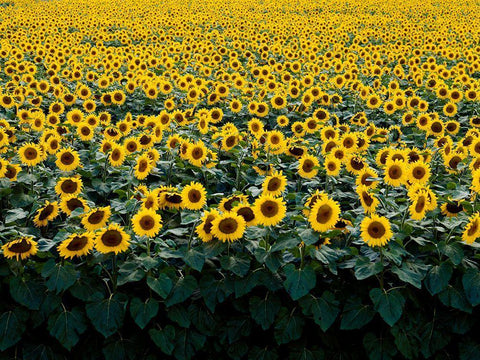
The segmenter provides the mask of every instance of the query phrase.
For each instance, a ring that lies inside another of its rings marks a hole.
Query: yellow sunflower
[[[101,228],[105,226],[111,215],[111,210],[109,205],[105,207],[95,208],[91,210],[82,217],[81,222],[85,228],[85,229],[89,231],[93,231]]]
[[[70,216],[72,212],[79,208],[83,209],[84,213],[90,210],[85,199],[82,198],[75,195],[69,195],[67,196],[63,196],[61,199],[60,204],[60,208],[63,212],[69,216]]]
[[[71,196],[75,196],[81,193],[83,185],[83,183],[79,175],[72,177],[61,177],[55,186],[55,190],[58,195],[62,197]]]
[[[153,162],[148,155],[147,153],[140,155],[137,159],[136,166],[135,164],[134,170],[134,174],[137,179],[142,180],[146,178],[152,170],[154,166]]]
[[[37,244],[33,239],[33,237],[29,236],[24,236],[6,243],[2,247],[3,253],[5,257],[10,259],[14,258],[23,260],[31,256],[36,254],[38,250]]]
[[[301,177],[309,179],[315,177],[318,172],[319,161],[316,157],[308,154],[305,154],[299,159],[298,172]]]
[[[286,207],[285,203],[282,198],[276,198],[270,195],[263,194],[258,198],[257,198],[254,204],[254,212],[258,223],[265,226],[276,225],[282,221],[285,216],[286,212]]]
[[[462,235],[462,240],[468,244],[472,244],[480,235],[480,214],[477,212],[470,217],[468,222]]]
[[[386,167],[384,177],[384,182],[392,186],[396,187],[400,186],[405,183],[406,177],[406,167],[404,162],[399,160],[387,160]]]
[[[333,228],[340,217],[340,208],[339,203],[325,196],[321,199],[317,200],[311,209],[309,215],[308,220],[310,224],[315,231],[321,232],[325,232]]]
[[[116,254],[126,251],[129,247],[130,235],[128,235],[120,225],[116,224],[110,224],[109,226],[100,230],[96,237],[95,242],[95,247],[98,252],[105,254],[113,252]]]
[[[207,198],[206,197],[206,191],[204,187],[201,183],[195,182],[191,182],[190,184],[184,187],[181,193],[183,205],[183,207],[192,210],[198,210],[204,207],[206,203]]]
[[[58,216],[58,203],[56,202],[52,202],[46,201],[43,207],[38,210],[36,216],[35,216],[33,221],[34,221],[35,226],[40,227],[46,226],[47,225],[49,221],[53,220],[54,218]]]
[[[251,226],[256,225],[257,221],[256,218],[255,213],[252,206],[250,204],[246,203],[240,203],[233,207],[232,211],[238,215],[242,216],[246,222],[246,226]]]
[[[80,158],[78,152],[70,148],[63,148],[56,153],[57,160],[55,162],[58,168],[62,171],[71,171],[75,170],[79,166],[81,166],[80,162]]]
[[[68,259],[71,258],[78,257],[86,255],[92,251],[94,247],[94,241],[95,235],[90,232],[86,232],[81,234],[77,233],[72,234],[58,245],[57,249],[61,257]]]
[[[216,218],[220,216],[220,214],[216,209],[212,209],[210,210],[205,212],[202,218],[201,217],[201,222],[196,228],[196,232],[199,237],[203,242],[207,242],[211,240],[212,240],[213,236],[212,231],[212,223]]]
[[[387,218],[382,216],[383,217],[373,214],[369,217],[365,217],[361,223],[361,236],[365,243],[366,242],[368,246],[372,247],[377,246],[384,246],[391,239],[393,235],[390,224]]]
[[[42,161],[42,150],[39,145],[38,145],[31,143],[26,143],[21,147],[19,148],[18,153],[20,157],[21,162],[29,166],[34,166],[38,164]]]
[[[263,193],[269,195],[276,197],[276,196],[280,196],[285,189],[287,184],[287,179],[282,172],[274,171],[271,175],[267,176],[262,185],[263,189]]]
[[[232,242],[241,238],[242,238],[246,227],[246,223],[243,217],[236,214],[232,212],[226,212],[217,217],[212,221],[212,225],[211,230],[212,235],[223,242],[227,241]]]
[[[132,228],[136,235],[141,236],[155,237],[158,234],[162,227],[162,220],[160,215],[155,212],[155,210],[149,209],[144,208],[134,215],[132,219]]]
[[[125,148],[121,146],[116,143],[111,143],[111,150],[109,156],[109,162],[112,166],[116,167],[120,166],[124,163],[126,155],[125,152]]]

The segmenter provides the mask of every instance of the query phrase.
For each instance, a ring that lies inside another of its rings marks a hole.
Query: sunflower
[[[186,157],[191,164],[200,168],[205,161],[207,157],[208,152],[206,147],[203,142],[204,141],[199,141],[194,144],[188,147],[186,155]]]
[[[69,196],[75,196],[81,193],[83,185],[83,183],[79,175],[72,177],[61,177],[58,181],[55,187],[56,193],[63,198]]]
[[[145,153],[139,156],[138,156],[136,164],[134,168],[135,169],[134,174],[137,179],[142,180],[146,178],[152,170],[154,166],[153,162],[148,155],[148,154]]]
[[[132,219],[132,228],[136,235],[141,236],[155,237],[158,234],[162,227],[162,220],[160,215],[155,212],[155,210],[149,209],[144,208],[134,215]]]
[[[6,170],[4,176],[8,178],[11,181],[16,181],[18,173],[20,173],[21,169],[21,166],[17,164],[7,164],[6,166]]]
[[[255,214],[253,208],[250,204],[246,203],[240,203],[233,207],[232,211],[238,215],[242,216],[246,222],[246,226],[252,226],[257,224],[257,222]]]
[[[105,207],[95,208],[91,210],[82,217],[81,222],[85,228],[89,231],[93,231],[104,227],[109,219],[111,212],[110,205]]]
[[[455,201],[451,202],[447,202],[442,204],[441,207],[441,213],[448,217],[457,217],[459,213],[460,213],[465,210],[464,209],[460,201]]]
[[[386,162],[386,167],[384,176],[384,180],[387,184],[392,186],[397,187],[405,183],[406,175],[405,162],[398,160],[390,160]]]
[[[326,197],[328,197],[326,193],[317,189],[306,201],[304,205],[304,209],[302,211],[304,215],[308,218],[311,209],[318,200],[323,200],[328,198]]]
[[[412,198],[412,203],[409,207],[410,217],[415,220],[420,220],[424,218],[429,205],[428,202],[428,195],[423,191],[419,191],[421,192],[416,193],[413,199]]]
[[[63,212],[69,216],[71,215],[73,211],[80,208],[83,209],[84,213],[90,210],[86,202],[83,198],[78,197],[75,195],[69,195],[67,196],[62,196],[60,204],[60,208]]]
[[[258,198],[256,200],[253,209],[258,223],[265,226],[276,225],[282,221],[285,216],[286,212],[286,207],[285,203],[282,198],[276,198],[270,195],[263,194]]]
[[[42,150],[39,145],[38,145],[31,143],[26,143],[21,147],[19,148],[18,153],[20,157],[21,162],[29,166],[34,166],[38,164],[42,161]]]
[[[387,218],[382,216],[383,217],[373,214],[369,217],[365,217],[361,223],[361,236],[364,241],[370,247],[386,245],[388,241],[392,238],[393,234],[391,230],[390,224]]]
[[[462,235],[462,240],[468,244],[472,244],[480,235],[480,214],[477,212],[470,217],[468,222]]]
[[[263,193],[269,195],[276,197],[276,196],[280,196],[283,191],[284,193],[287,183],[287,179],[282,172],[274,171],[271,175],[267,176],[262,185]]]
[[[319,166],[319,162],[318,159],[314,156],[307,154],[305,154],[299,159],[298,172],[301,177],[309,179],[309,178],[313,178],[318,173],[318,169],[315,168]]]
[[[183,207],[192,210],[198,210],[204,207],[206,203],[207,198],[206,197],[206,191],[204,187],[201,183],[195,182],[191,182],[189,185],[185,186],[181,193],[183,205]]]
[[[211,240],[213,237],[213,235],[211,231],[212,229],[212,224],[213,220],[214,220],[220,216],[220,214],[216,209],[212,209],[210,210],[205,212],[202,218],[201,217],[201,222],[196,228],[196,232],[199,237],[203,242],[207,242]]]
[[[108,159],[110,164],[115,167],[121,166],[124,162],[126,157],[125,148],[121,146],[116,143],[111,143],[111,150],[109,154],[109,158]]]
[[[62,171],[71,171],[75,170],[79,166],[81,166],[80,162],[80,158],[78,152],[70,148],[63,148],[56,153],[57,158],[56,163],[57,167]]]
[[[19,238],[6,243],[2,247],[3,253],[5,257],[11,259],[15,257],[17,261],[19,259],[23,260],[31,256],[36,254],[38,250],[37,243],[33,241],[33,237],[29,236],[23,236]]]
[[[166,191],[160,193],[158,202],[161,209],[168,208],[179,209],[184,206],[183,205],[183,199],[180,192],[179,193],[176,189],[174,190]]]
[[[48,222],[52,220],[58,216],[58,203],[56,202],[52,202],[46,201],[43,207],[38,210],[36,215],[34,218],[34,222],[35,226],[40,227],[47,226]]]
[[[364,185],[359,185],[356,190],[365,213],[374,213],[379,203],[379,200],[375,197],[376,196],[368,191],[371,189]]]
[[[324,165],[327,175],[334,176],[338,176],[340,172],[342,164],[340,160],[334,156],[330,155],[325,158]]]
[[[248,196],[246,195],[241,194],[239,195],[233,195],[222,199],[219,204],[218,206],[221,211],[225,212],[232,211],[233,207],[238,203],[247,203],[248,205]]]
[[[211,231],[212,235],[223,242],[227,241],[232,242],[241,238],[242,238],[246,227],[246,223],[243,217],[232,212],[227,212],[220,215],[214,219],[211,223]]]
[[[357,186],[359,186],[363,185],[369,188],[373,189],[377,187],[378,183],[378,181],[372,179],[378,178],[378,173],[373,169],[369,167],[364,167],[358,174],[355,182]]]
[[[407,165],[407,173],[406,175],[409,181],[412,183],[426,184],[429,180],[431,171],[430,170],[430,166],[424,162],[419,160],[413,163]]]
[[[309,214],[308,220],[310,224],[314,230],[320,232],[324,232],[329,230],[335,225],[339,218],[340,212],[340,208],[339,203],[325,196],[321,199],[316,201],[311,210]]]
[[[120,225],[116,224],[110,224],[109,226],[100,230],[95,240],[95,247],[98,252],[105,254],[112,252],[116,254],[126,251],[129,247],[130,235],[127,234]]]
[[[92,251],[94,247],[94,241],[95,235],[90,232],[85,232],[80,234],[76,233],[72,234],[58,245],[57,249],[61,257],[67,259],[86,255]]]

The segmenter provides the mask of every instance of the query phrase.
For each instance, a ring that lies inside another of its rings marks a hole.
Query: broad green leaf
[[[179,279],[173,288],[169,296],[165,302],[168,308],[169,307],[178,303],[183,302],[189,298],[193,292],[198,286],[196,279],[192,275],[188,275],[184,277]]]
[[[250,268],[250,258],[246,256],[242,257],[238,254],[234,256],[224,256],[220,258],[220,263],[223,269],[232,271],[236,275],[241,277],[245,276]]]
[[[58,313],[51,315],[48,320],[48,325],[47,327],[51,335],[57,339],[68,351],[79,342],[79,337],[87,328],[84,315],[78,308],[73,308],[70,312],[63,308],[63,310]]]
[[[451,277],[453,272],[452,266],[448,262],[444,262],[439,265],[433,266],[430,270],[425,278],[424,283],[426,287],[430,294],[435,295],[442,291],[446,288]]]
[[[421,288],[422,281],[425,276],[428,269],[427,265],[409,262],[404,262],[401,267],[394,266],[391,271],[397,275],[402,281],[409,283],[419,289]]]
[[[263,330],[266,330],[272,325],[281,305],[280,300],[273,294],[268,293],[264,298],[262,298],[255,296],[251,297],[249,301],[249,307],[250,313],[255,322],[261,326]]]
[[[8,210],[5,216],[5,224],[8,224],[16,222],[16,221],[25,219],[28,215],[28,211],[26,211],[20,208],[9,210]]]
[[[288,343],[296,340],[300,338],[302,334],[302,331],[305,321],[302,317],[295,315],[293,311],[291,311],[286,308],[281,308],[278,318],[275,324],[274,331],[275,340],[279,345]]]
[[[153,317],[154,318],[157,314],[159,309],[159,302],[152,298],[145,299],[147,300],[142,302],[139,298],[135,297],[130,301],[130,313],[136,324],[143,330]]]
[[[94,302],[86,305],[86,310],[88,318],[90,319],[96,330],[102,334],[106,338],[115,333],[122,326],[125,312],[125,307],[126,305],[118,294],[113,294],[109,298]]]
[[[325,291],[321,297],[317,297],[312,294],[308,294],[307,296],[303,297],[299,300],[299,303],[302,308],[303,313],[308,316],[313,316],[315,323],[319,325],[324,332],[328,330],[335,320],[340,310],[339,307],[339,303],[331,292]]]
[[[184,254],[184,258],[183,258],[186,264],[187,264],[194,269],[198,271],[201,271],[205,262],[205,257],[203,253],[194,249],[190,249]]]
[[[77,280],[78,274],[73,265],[67,263],[64,265],[58,264],[57,265],[53,259],[51,259],[44,264],[42,271],[42,277],[46,278],[46,286],[50,291],[54,291],[58,294],[61,292],[66,290],[72,286],[75,282]]]
[[[307,266],[303,269],[296,269],[295,265],[291,264],[287,264],[284,268],[284,271],[286,278],[284,282],[284,286],[288,293],[289,293],[293,300],[297,300],[303,296],[309,293],[309,291],[315,287],[316,283],[316,276],[315,272],[312,267]]]
[[[166,274],[162,273],[161,273],[158,278],[153,278],[155,277],[149,276],[147,278],[147,285],[156,293],[164,299],[167,298],[167,297],[172,289],[173,285],[172,281]]]
[[[357,259],[355,266],[355,276],[357,280],[363,280],[379,273],[383,270],[383,266],[382,262],[371,262],[368,258],[364,257],[366,258],[361,258]]]
[[[193,358],[196,354],[204,345],[206,341],[206,336],[203,335],[194,330],[190,329],[183,329],[176,332],[176,341],[174,351],[174,355],[176,359],[181,360],[188,360]]]
[[[355,298],[348,300],[344,308],[341,316],[341,320],[340,329],[345,330],[359,329],[370,322],[375,314],[375,312],[370,305],[364,305],[359,298]]]
[[[448,285],[445,290],[439,293],[438,296],[441,302],[445,305],[468,313],[472,313],[472,308],[465,295],[463,291],[451,285]]]
[[[45,296],[45,291],[44,287],[40,284],[36,282],[32,281],[27,281],[20,277],[16,277],[10,280],[10,294],[14,300],[31,310],[38,310]]]
[[[0,351],[4,351],[17,343],[21,340],[26,327],[19,310],[12,310],[4,313],[0,315]]]
[[[387,292],[383,291],[378,288],[373,288],[369,294],[371,299],[374,305],[374,309],[378,312],[388,325],[392,326],[398,321],[401,316],[403,311],[403,307],[405,303],[405,299],[402,295],[398,290],[394,290]]]
[[[462,278],[462,282],[465,292],[466,297],[472,306],[476,306],[480,304],[480,273],[478,269],[471,268],[467,269]]]
[[[162,330],[156,329],[150,329],[149,334],[154,343],[159,347],[162,352],[168,355],[171,355],[175,347],[174,343],[175,337],[175,328],[171,325],[166,325]]]

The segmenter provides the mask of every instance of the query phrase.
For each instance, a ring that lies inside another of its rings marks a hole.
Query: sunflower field
[[[468,0],[336,0],[76,0],[10,0],[0,6],[0,359],[251,359],[260,360],[373,359],[480,359],[480,204],[480,3]]]

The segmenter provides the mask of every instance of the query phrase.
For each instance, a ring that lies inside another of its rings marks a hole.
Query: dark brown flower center
[[[103,210],[98,210],[96,211],[90,215],[89,216],[87,220],[89,224],[93,224],[94,225],[98,224],[104,219],[105,213]]]
[[[324,224],[328,222],[331,218],[333,214],[333,210],[332,209],[329,205],[325,204],[321,206],[320,206],[317,212],[316,219],[316,221],[322,224]]]
[[[188,192],[188,198],[190,202],[195,203],[199,202],[201,200],[202,196],[201,192],[200,191],[196,189],[193,189]]]
[[[281,184],[282,183],[280,179],[276,177],[270,179],[267,186],[268,191],[276,191],[280,188]]]
[[[276,202],[271,200],[268,200],[261,204],[261,210],[262,214],[266,217],[273,217],[277,215],[279,211],[279,207],[277,203]]]
[[[37,158],[38,154],[38,153],[36,149],[32,147],[28,147],[25,151],[24,154],[27,160],[33,160]]]
[[[54,209],[54,206],[50,204],[43,208],[39,215],[39,219],[40,221],[44,220],[53,213]]]
[[[81,250],[87,245],[88,241],[88,237],[84,236],[75,236],[69,243],[66,248],[70,251],[77,251]]]
[[[62,164],[67,165],[67,166],[72,164],[75,160],[75,157],[69,152],[67,152],[62,154],[60,160]]]
[[[139,222],[140,227],[144,230],[151,230],[155,225],[155,221],[153,217],[149,215],[146,215],[142,217]]]
[[[78,184],[75,182],[69,179],[66,180],[61,183],[61,190],[65,193],[69,194],[74,193],[76,192],[78,188]]]
[[[402,176],[402,172],[401,168],[397,165],[394,165],[389,168],[388,173],[390,177],[391,178],[395,180],[400,178]]]
[[[234,233],[237,229],[238,228],[238,224],[236,220],[232,218],[224,218],[226,219],[222,219],[219,224],[218,227],[221,232],[225,234],[230,234]]]
[[[376,239],[380,238],[384,236],[386,232],[386,230],[384,226],[381,222],[375,221],[374,221],[370,224],[369,225],[367,230],[369,235],[369,236]]]
[[[122,241],[123,240],[122,235],[119,231],[115,230],[108,230],[101,236],[101,240],[104,245],[108,247],[114,247],[119,245]]]
[[[25,239],[23,239],[19,242],[17,242],[13,244],[8,247],[8,250],[14,253],[20,254],[23,253],[27,253],[32,248],[32,244],[28,241]]]

